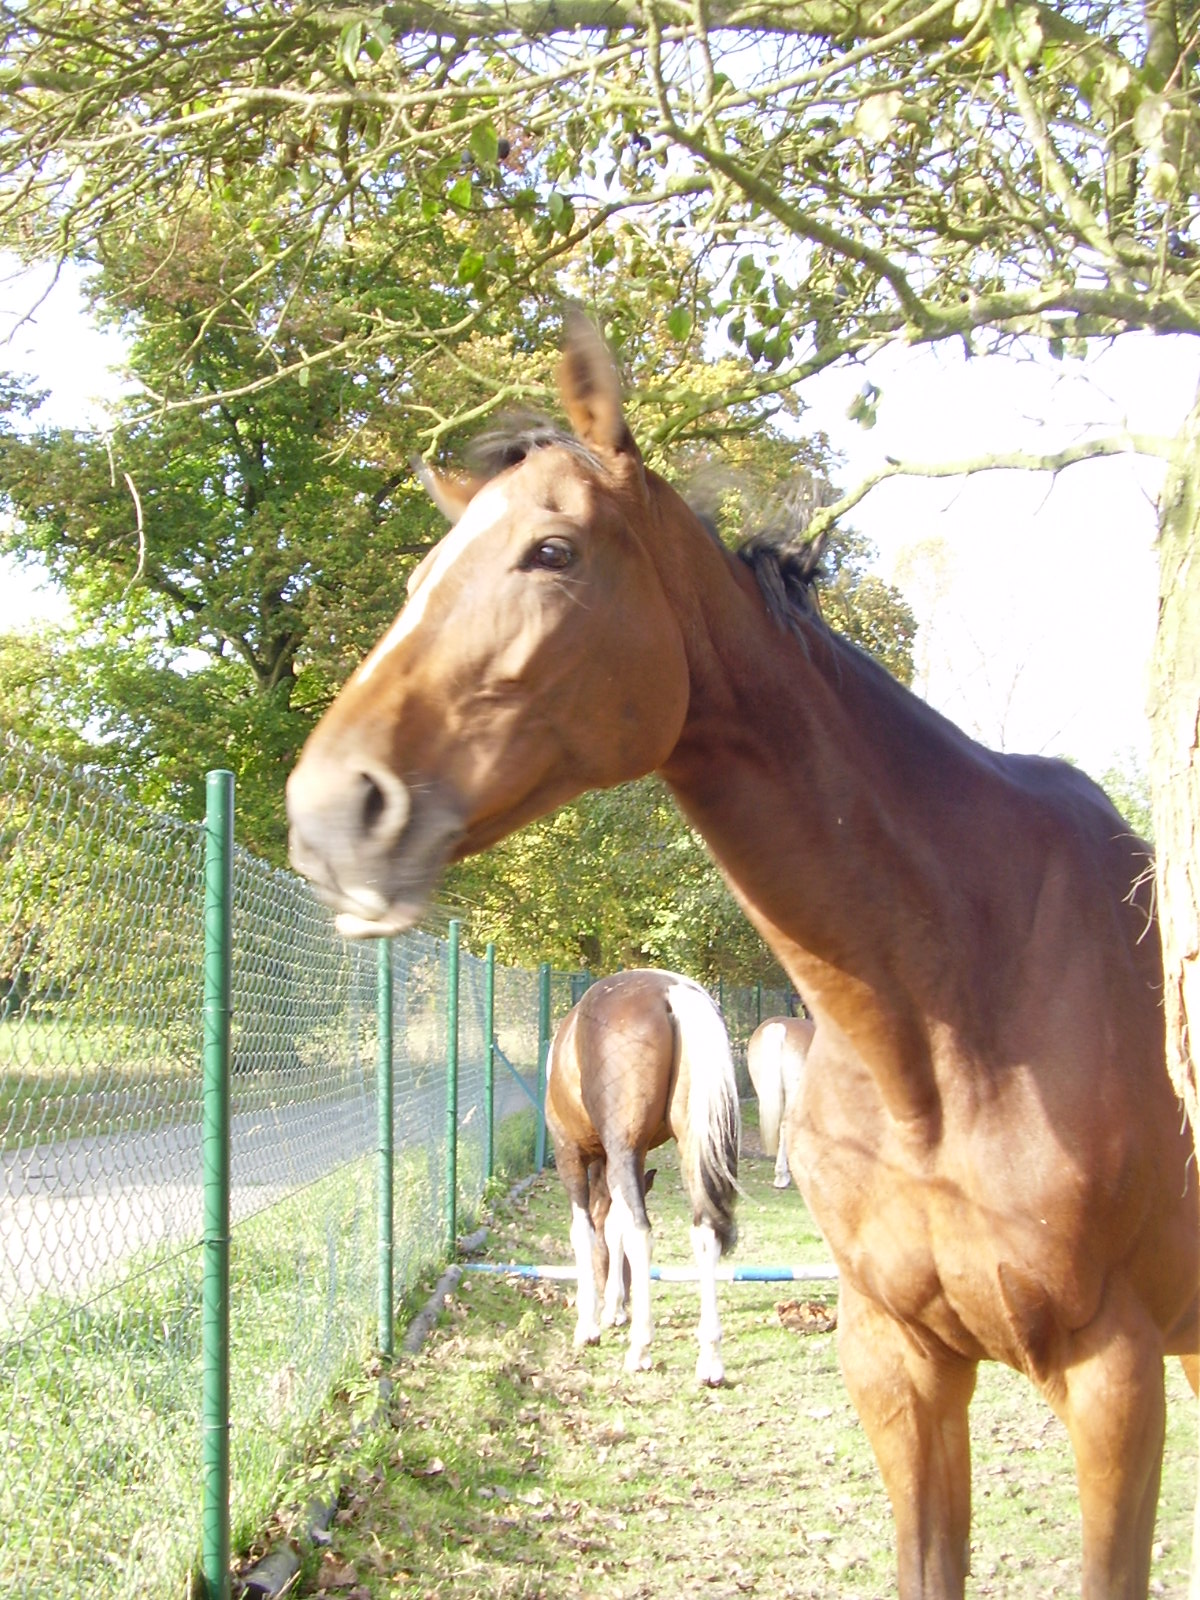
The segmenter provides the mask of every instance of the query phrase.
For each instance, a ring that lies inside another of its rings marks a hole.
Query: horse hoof
[[[603,1327],[621,1327],[626,1325],[629,1319],[626,1310],[621,1309],[610,1313],[606,1310],[600,1319]]]
[[[697,1383],[704,1387],[713,1388],[723,1387],[725,1380],[725,1373],[721,1359],[708,1356],[702,1356],[698,1359],[695,1376]]]
[[[652,1370],[652,1358],[648,1349],[637,1350],[631,1347],[625,1357],[625,1369],[629,1374]]]
[[[790,1185],[790,1180],[786,1178],[782,1179],[777,1179],[773,1180],[773,1187],[780,1190],[788,1188]]]
[[[599,1345],[601,1337],[600,1330],[594,1326],[590,1327],[577,1328],[574,1335],[574,1345],[576,1349]]]

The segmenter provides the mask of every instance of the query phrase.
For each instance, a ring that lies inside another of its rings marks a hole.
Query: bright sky
[[[894,479],[874,490],[850,516],[880,549],[882,571],[903,589],[921,621],[916,650],[920,692],[952,719],[993,747],[1072,756],[1096,775],[1135,752],[1145,763],[1147,672],[1157,612],[1156,507],[1163,464],[1148,458],[1121,457],[1079,464],[1050,479],[1047,475],[995,471],[964,480]],[[1173,436],[1190,407],[1200,375],[1200,343],[1190,340],[1128,334],[1088,364],[994,358],[966,360],[957,350],[896,352],[873,364],[868,376],[882,391],[877,425],[868,432],[846,418],[847,408],[863,385],[863,370],[826,374],[805,389],[811,423],[825,428],[847,460],[841,482],[847,487],[892,456],[910,464],[965,459],[993,451],[1052,452],[1093,433],[1140,432]]]
[[[1144,763],[1148,742],[1145,708],[1147,669],[1156,615],[1155,506],[1162,466],[1127,457],[1073,466],[1052,482],[1043,475],[990,472],[965,481],[908,479],[881,485],[854,511],[852,521],[879,547],[882,573],[903,588],[921,623],[916,646],[920,692],[970,732],[995,747],[1070,755],[1095,774],[1135,753]],[[870,367],[826,374],[805,386],[809,424],[825,430],[845,459],[840,482],[847,487],[890,455],[909,463],[959,459],[994,450],[1053,451],[1093,430],[1174,434],[1190,404],[1200,375],[1200,347],[1192,341],[1129,335],[1084,368],[1080,364],[994,358],[967,360],[952,350],[893,352]],[[0,342],[0,366],[33,374],[51,396],[39,417],[61,425],[98,425],[117,386],[110,369],[121,360],[119,344],[89,327],[71,283],[59,284],[29,322],[17,325],[36,297],[28,281],[0,278]],[[10,565],[0,567],[0,630],[55,614],[57,599]],[[867,432],[845,416],[866,375],[882,390],[876,428]]]

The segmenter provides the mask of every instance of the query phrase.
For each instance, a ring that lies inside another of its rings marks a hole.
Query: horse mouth
[[[356,940],[388,937],[408,931],[423,919],[437,884],[462,832],[457,817],[441,805],[417,807],[410,823],[389,850],[376,853],[360,845],[350,848],[336,830],[330,838],[312,830],[303,832],[294,823],[289,836],[289,852],[293,867],[309,880],[318,898],[335,912],[335,928],[344,938]]]

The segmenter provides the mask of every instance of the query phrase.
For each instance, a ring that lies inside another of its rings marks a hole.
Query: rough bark
[[[1196,1042],[1200,1034],[1200,694],[1200,394],[1178,437],[1165,480],[1159,527],[1159,609],[1151,679],[1151,778],[1156,841],[1158,903],[1163,944],[1168,1068],[1191,1118],[1193,1133],[1200,1128]],[[1200,1495],[1198,1491],[1189,1600],[1200,1600]]]

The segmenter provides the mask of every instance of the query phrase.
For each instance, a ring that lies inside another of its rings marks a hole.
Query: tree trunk
[[[1156,842],[1158,906],[1163,945],[1167,1060],[1172,1079],[1188,1110],[1194,1137],[1200,1129],[1196,1041],[1200,1036],[1200,678],[1200,394],[1177,438],[1164,483],[1159,526],[1159,606],[1150,687],[1151,751],[1150,773]],[[1200,1600],[1200,1489],[1198,1485],[1189,1600]]]

